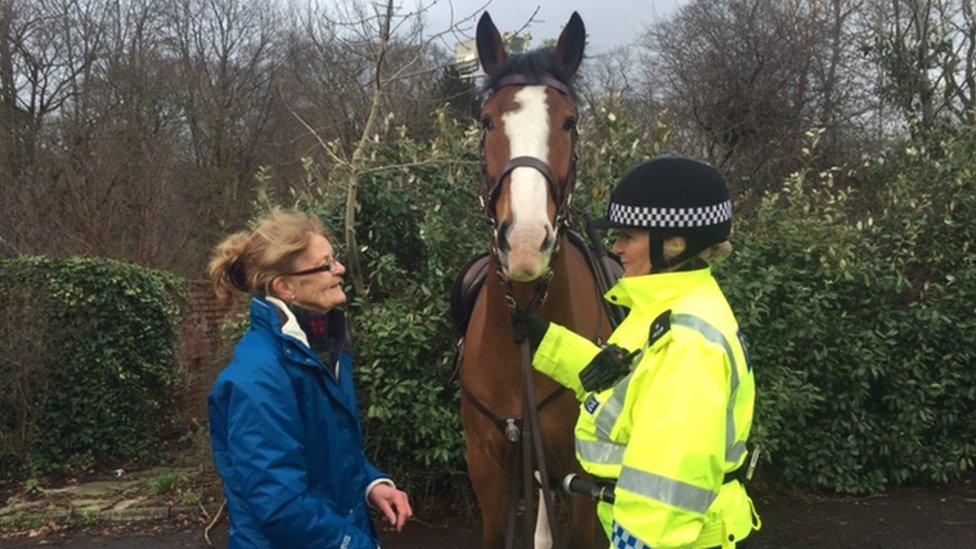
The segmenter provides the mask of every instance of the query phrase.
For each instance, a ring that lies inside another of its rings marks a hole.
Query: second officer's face
[[[639,276],[650,274],[651,270],[650,247],[650,236],[647,230],[635,229],[620,229],[613,244],[613,252],[619,257],[624,268],[624,277]]]

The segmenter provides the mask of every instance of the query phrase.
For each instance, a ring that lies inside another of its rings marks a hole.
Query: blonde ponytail
[[[249,289],[242,259],[250,239],[249,232],[238,232],[229,236],[216,247],[208,268],[209,276],[213,283],[216,295],[221,299],[229,299],[236,292],[249,293]]]
[[[698,257],[712,264],[718,264],[725,260],[733,252],[733,245],[727,240],[713,245],[700,253]]]
[[[313,235],[319,235],[329,238],[329,234],[319,219],[303,213],[283,210],[276,210],[257,223],[257,227],[252,232],[240,232],[232,234],[215,247],[208,269],[217,297],[228,300],[235,292],[268,295],[273,278],[293,271],[297,260],[306,250]]]

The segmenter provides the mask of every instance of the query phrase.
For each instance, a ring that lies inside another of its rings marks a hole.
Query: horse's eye
[[[564,128],[563,126],[564,131],[569,132],[575,130],[577,126],[577,121],[575,117],[568,117],[564,123]]]
[[[485,131],[490,131],[493,129],[493,122],[490,117],[485,117],[482,121],[482,125]]]

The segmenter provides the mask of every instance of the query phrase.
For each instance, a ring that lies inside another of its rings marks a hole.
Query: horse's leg
[[[506,440],[496,441],[491,440],[497,428],[487,422],[483,422],[479,429],[467,429],[467,459],[469,476],[475,491],[481,510],[484,548],[489,549],[504,548],[512,477],[513,473],[509,464],[510,453],[507,448],[510,444]]]
[[[534,538],[534,549],[551,549],[553,542],[551,527],[548,520],[547,509],[547,504],[543,490],[540,488],[538,498],[538,509],[535,533]],[[539,471],[535,471],[535,478],[541,483],[541,477]],[[553,491],[556,488],[552,487]]]
[[[579,496],[572,496],[571,508],[572,523],[570,529],[570,547],[582,549],[604,548],[608,547],[608,541],[596,516],[596,506],[586,498]]]
[[[555,475],[560,477],[568,473],[585,474],[576,459],[573,445],[574,433],[565,426],[575,424],[579,404],[570,394],[564,394],[540,417],[542,428],[546,435],[546,451],[549,458],[549,469]],[[571,524],[561,526],[569,528],[569,547],[583,549],[598,547],[607,548],[608,542],[597,519],[595,503],[582,496],[575,495],[570,498],[571,502]],[[564,541],[568,538],[558,525],[556,535]],[[558,484],[552,488],[558,490]]]

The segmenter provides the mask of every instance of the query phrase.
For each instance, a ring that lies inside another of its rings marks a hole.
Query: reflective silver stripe
[[[729,402],[727,406],[727,418],[726,441],[726,462],[736,463],[738,458],[732,455],[738,456],[734,449],[736,442],[735,440],[736,436],[734,410],[736,390],[734,387],[729,395]]]
[[[610,434],[612,429],[623,410],[623,406],[627,392],[633,373],[630,373],[619,382],[614,388],[612,395],[604,404],[600,410],[596,419],[596,424],[598,431],[604,435],[604,440],[610,440]]]
[[[691,485],[684,482],[639,470],[624,465],[621,474],[615,487],[679,508],[697,513],[704,514],[719,493]]]
[[[731,389],[727,406],[726,451],[725,462],[736,463],[744,450],[744,444],[742,451],[737,450],[735,438],[736,434],[734,412],[735,399],[740,382],[737,361],[732,347],[721,331],[697,316],[686,314],[677,314],[671,316],[671,324],[683,326],[699,333],[707,340],[722,347],[729,359],[731,366]]]
[[[716,328],[702,319],[696,316],[687,314],[676,314],[671,317],[671,325],[680,325],[698,332],[707,340],[721,346],[725,351],[730,360],[732,366],[731,382],[732,392],[736,391],[740,382],[736,359],[731,345],[722,333]]]
[[[731,448],[727,450],[726,457],[726,462],[737,463],[742,456],[746,453],[746,444],[743,442],[738,442],[733,444]]]
[[[606,465],[621,465],[625,446],[609,442],[581,440],[577,438],[575,443],[577,452],[581,460],[590,463]]]

